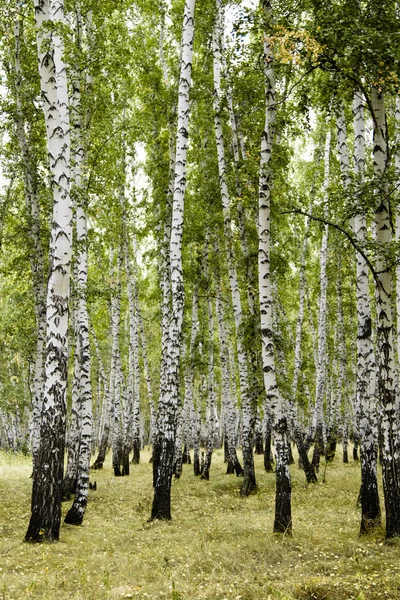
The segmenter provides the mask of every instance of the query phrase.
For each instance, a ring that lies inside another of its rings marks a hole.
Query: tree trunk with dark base
[[[191,457],[189,448],[187,442],[184,446],[182,453],[182,464],[191,464]]]
[[[31,509],[32,513],[25,541],[31,542],[52,541],[58,540],[61,521],[62,488],[64,455],[65,421],[61,416],[52,423],[42,421],[41,434],[41,442],[35,470],[33,477],[32,502]],[[62,396],[58,399],[63,402]]]
[[[356,439],[354,439],[353,446],[353,453],[352,451],[353,460],[358,462],[359,458],[358,454],[359,444],[358,440]]]
[[[220,343],[220,359],[222,379],[222,390],[224,413],[224,460],[227,464],[227,469],[226,474],[232,474],[236,473],[236,477],[243,475],[243,469],[237,456],[235,437],[236,411],[234,404],[235,393],[232,393],[230,382],[231,378],[231,372],[226,321],[220,281],[217,281],[217,296],[216,303],[218,322],[218,328]]]
[[[108,446],[108,442],[110,433],[110,426],[108,425],[104,428],[97,457],[91,468],[94,470],[98,470],[103,468],[103,466],[105,459]]]
[[[153,450],[153,474],[154,494],[151,515],[151,520],[157,519],[162,520],[171,520],[171,488],[173,468],[174,451],[175,449],[173,440],[167,440],[164,438],[161,442],[159,437]]]
[[[237,477],[242,476],[244,475],[244,471],[239,461],[239,460],[234,461],[230,459],[229,460],[227,466],[226,474],[236,474]]]
[[[122,476],[129,476],[130,472],[130,450],[131,452],[130,444],[126,443],[123,450],[122,463]]]
[[[271,445],[272,447],[272,430],[271,421],[267,420],[265,428],[264,449],[264,468],[266,472],[273,472],[273,459]]]
[[[250,443],[249,436],[246,435],[243,439],[243,482],[240,491],[240,496],[248,496],[253,492],[257,490],[257,486],[256,482],[254,465],[253,450],[252,443]]]
[[[30,542],[51,541],[59,539],[61,513],[65,436],[66,400],[68,373],[68,346],[69,288],[72,248],[72,210],[69,187],[70,173],[70,130],[66,68],[62,58],[64,48],[58,25],[63,26],[64,17],[63,2],[42,2],[35,0],[35,12],[40,80],[46,129],[48,161],[51,173],[51,188],[53,196],[53,206],[50,248],[50,271],[47,295],[45,381],[41,414],[40,445],[34,466],[31,508],[32,512],[25,540]]]
[[[335,457],[337,442],[337,436],[335,431],[330,431],[327,437],[327,441],[325,451],[325,460],[328,462],[333,462],[333,461]]]
[[[139,464],[140,462],[140,439],[135,438],[134,440],[133,447],[133,451],[132,464]]]
[[[256,427],[255,438],[255,454],[258,455],[263,455],[264,453],[263,437],[261,429],[261,428]]]
[[[214,343],[213,339],[214,333],[214,322],[212,300],[209,296],[207,300],[208,314],[208,365],[207,388],[207,444],[204,465],[201,475],[201,479],[209,480],[214,444],[215,432],[216,410],[215,385],[214,376]],[[208,259],[208,241],[206,241],[204,274],[211,287]]]
[[[291,501],[291,484],[289,468],[288,464],[289,462],[287,443],[285,436],[282,436],[283,443],[281,448],[279,441],[276,445],[277,454],[280,453],[284,455],[287,455],[285,459],[277,461],[276,478],[276,491],[275,514],[274,526],[273,531],[276,533],[284,533],[288,535],[292,535]]]
[[[77,406],[79,418],[79,427],[77,465],[77,481],[73,504],[65,518],[66,523],[78,525],[82,523],[87,506],[89,490],[89,480],[92,438],[92,418],[91,357],[89,333],[89,317],[87,309],[88,251],[87,228],[87,199],[85,192],[87,182],[84,176],[84,166],[86,162],[85,144],[82,131],[84,124],[82,115],[81,94],[81,73],[73,67],[73,93],[71,99],[72,126],[74,131],[71,135],[74,150],[73,173],[71,189],[75,201],[76,233],[76,250],[74,274],[74,295],[75,305],[74,309],[75,347],[75,364],[74,375],[76,391],[78,396]],[[75,7],[76,24],[75,29],[77,48],[81,48],[81,40],[82,18],[78,1]]]
[[[188,144],[188,131],[190,107],[189,100],[193,50],[195,0],[185,0],[182,34],[180,69],[178,96],[178,111],[176,145],[176,151],[171,238],[169,247],[172,307],[169,316],[169,338],[167,344],[165,375],[158,405],[157,441],[153,450],[153,470],[154,492],[151,519],[171,519],[171,509],[170,505],[172,472],[175,452],[175,440],[179,394],[179,373],[184,305],[184,288],[182,262],[182,243],[185,193],[186,187],[186,163]]]
[[[295,440],[299,455],[299,461],[303,470],[304,470],[307,482],[308,483],[317,483],[317,478],[314,467],[310,461],[308,456],[307,447],[303,439],[302,435],[298,432],[294,432]]]
[[[217,148],[219,184],[223,211],[225,248],[226,258],[236,333],[236,340],[241,398],[243,417],[242,443],[244,477],[241,494],[246,495],[256,488],[253,451],[253,439],[255,419],[255,403],[251,387],[252,372],[251,368],[250,353],[246,346],[243,334],[244,318],[237,271],[237,264],[232,227],[231,206],[231,199],[228,185],[224,135],[222,120],[222,97],[221,74],[222,59],[221,54],[222,47],[223,13],[221,0],[216,0],[216,15],[213,33],[213,69],[214,83],[213,98],[215,139]]]
[[[361,452],[361,477],[360,500],[361,508],[362,512],[360,530],[360,534],[368,533],[377,526],[381,524],[381,514],[376,474],[377,456],[377,452],[375,446],[370,446],[367,454],[365,450]]]
[[[74,477],[66,477],[63,479],[62,490],[62,496],[63,502],[70,500],[71,496],[75,494],[76,490],[77,482],[77,478],[76,476]]]
[[[75,338],[74,361],[74,372],[72,388],[72,399],[70,423],[69,433],[67,436],[67,463],[66,470],[62,485],[63,489],[63,501],[68,501],[72,495],[75,495],[77,483],[78,459],[79,451],[80,429],[81,424],[80,415],[80,387],[79,376],[80,370],[79,365],[80,345],[80,341],[76,331],[76,320],[77,312],[75,307],[73,311],[73,317]],[[74,276],[76,280],[76,267]]]
[[[387,123],[383,92],[373,87],[371,98],[374,115],[374,173],[377,179],[375,221],[378,248],[376,288],[378,379],[378,388],[382,461],[382,475],[386,514],[386,538],[400,536],[400,458],[399,398],[395,388],[392,302],[393,266],[387,254],[392,242],[392,224],[388,185],[385,176],[388,166],[388,136]]]
[[[318,424],[315,431],[314,448],[313,452],[312,465],[317,473],[319,471],[320,463],[320,459],[324,454],[324,446],[323,435],[322,424]]]
[[[394,466],[394,460],[388,460],[385,455],[382,466],[383,486],[385,503],[386,521],[386,538],[399,537],[400,535],[400,500],[398,471]]]
[[[342,442],[343,454],[343,461],[344,465],[349,463],[348,452],[348,430],[347,417],[345,414],[344,418],[343,429],[343,438]],[[347,407],[345,407],[345,410],[347,410]]]
[[[193,471],[195,476],[199,476],[201,473],[200,463],[200,459],[199,452],[195,452],[194,454],[193,465]]]

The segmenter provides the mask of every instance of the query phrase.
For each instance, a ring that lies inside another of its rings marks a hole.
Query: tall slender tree
[[[377,437],[374,431],[374,422],[376,420],[375,358],[372,337],[372,320],[370,302],[369,280],[368,267],[364,257],[358,252],[356,258],[357,288],[357,316],[358,322],[357,345],[357,387],[356,408],[357,427],[360,437],[361,488],[360,495],[362,515],[361,520],[360,533],[366,533],[376,525],[380,523],[380,507],[377,477]],[[354,129],[354,172],[357,186],[364,185],[365,147],[364,100],[362,92],[356,90],[353,101]],[[359,244],[365,243],[367,236],[367,223],[365,214],[357,214],[354,221],[354,232]]]
[[[276,123],[276,104],[274,62],[273,50],[267,32],[264,38],[265,112],[265,124],[261,139],[260,171],[259,184],[259,222],[258,229],[259,247],[258,258],[259,280],[259,293],[261,328],[262,360],[266,397],[266,401],[271,407],[274,419],[273,425],[275,438],[276,460],[276,494],[274,528],[275,532],[291,533],[292,529],[291,500],[291,480],[289,466],[290,460],[287,433],[287,422],[282,397],[276,381],[275,353],[273,333],[273,300],[271,280],[270,254],[271,238],[271,197],[273,185],[273,172],[271,164]],[[265,16],[267,28],[271,24],[272,16],[272,6],[269,0],[261,0],[261,6]]]
[[[176,142],[176,154],[171,236],[170,245],[170,261],[172,304],[172,311],[170,316],[165,388],[161,390],[158,407],[157,436],[153,453],[153,473],[154,493],[151,517],[155,519],[171,519],[171,489],[177,409],[179,393],[179,364],[184,304],[184,287],[182,265],[182,241],[185,191],[186,187],[186,167],[188,140],[189,106],[189,97],[191,82],[194,29],[194,18],[195,0],[186,0],[184,11],[181,48],[181,61],[178,98],[178,118]]]
[[[400,482],[398,477],[399,463],[399,424],[397,415],[399,414],[399,399],[394,388],[394,360],[392,302],[393,269],[387,262],[384,252],[385,247],[390,246],[391,236],[390,211],[388,197],[388,185],[386,179],[389,158],[388,153],[388,135],[384,96],[383,92],[374,87],[372,91],[371,100],[374,124],[374,170],[376,178],[376,204],[375,217],[376,239],[381,248],[377,263],[377,283],[376,287],[377,321],[378,381],[378,392],[381,409],[381,418],[380,422],[382,451],[382,470],[386,515],[386,534],[388,538],[400,535]]]
[[[33,475],[32,512],[28,529],[25,537],[26,541],[38,542],[44,539],[51,541],[58,539],[60,530],[64,452],[67,377],[68,369],[68,316],[69,284],[72,248],[72,212],[70,196],[70,128],[66,68],[63,58],[63,43],[59,27],[64,22],[64,4],[62,0],[36,0],[35,5],[36,31],[40,80],[46,128],[48,156],[53,196],[53,213],[50,252],[50,272],[47,296],[47,309],[45,377],[38,458]]]
[[[225,145],[221,114],[221,67],[222,63],[221,56],[221,47],[222,7],[221,0],[216,1],[216,16],[213,33],[213,56],[214,78],[213,103],[214,113],[214,126],[217,149],[219,182],[223,211],[225,247],[231,296],[236,332],[241,402],[243,417],[242,446],[243,452],[243,481],[241,494],[245,496],[251,493],[256,487],[256,482],[253,453],[253,440],[255,420],[255,403],[251,388],[251,374],[249,357],[243,340],[243,314],[234,249],[231,216],[231,202],[228,188]]]

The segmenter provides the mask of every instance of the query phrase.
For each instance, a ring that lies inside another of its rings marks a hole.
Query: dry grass
[[[173,522],[148,522],[152,498],[150,454],[143,452],[141,465],[132,467],[130,478],[113,478],[109,460],[104,470],[93,475],[97,482],[97,491],[92,492],[84,523],[81,527],[63,525],[60,542],[53,544],[31,545],[22,542],[28,524],[31,481],[29,458],[0,454],[0,600],[50,599],[99,600],[127,598],[185,600],[379,600],[400,600],[400,542],[385,544],[382,530],[366,538],[358,538],[359,516],[356,504],[359,483],[359,468],[357,464],[342,465],[339,457],[328,468],[326,482],[307,487],[303,473],[293,466],[293,508],[294,536],[289,538],[272,534],[274,502],[274,475],[265,473],[262,468],[262,457],[256,457],[259,492],[243,500],[239,495],[240,480],[226,475],[221,452],[214,454],[210,482],[193,477],[191,466],[184,466],[183,478],[173,483]]]

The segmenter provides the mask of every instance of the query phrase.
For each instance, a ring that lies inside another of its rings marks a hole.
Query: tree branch
[[[307,217],[315,221],[322,223],[331,227],[344,234],[356,251],[362,256],[370,270],[373,276],[377,286],[382,287],[382,285],[378,276],[379,274],[387,271],[391,269],[393,265],[391,265],[386,269],[382,271],[378,272],[376,271],[368,257],[364,251],[356,242],[353,237],[349,232],[338,225],[323,218],[312,215],[300,209],[294,209],[287,211],[282,211],[281,215],[282,214],[299,214]]]

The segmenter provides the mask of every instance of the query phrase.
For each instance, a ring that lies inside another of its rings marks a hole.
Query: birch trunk
[[[63,42],[54,25],[63,24],[64,8],[62,0],[35,0],[35,11],[39,67],[46,131],[49,165],[52,179],[53,201],[53,214],[50,247],[50,270],[47,297],[45,377],[38,458],[33,475],[32,513],[25,540],[35,542],[46,540],[53,541],[59,538],[61,514],[65,427],[67,377],[68,369],[68,317],[69,283],[72,247],[72,214],[69,188],[70,172],[70,130],[66,70],[63,60]]]
[[[207,418],[207,443],[204,464],[201,475],[201,479],[209,480],[212,457],[214,446],[215,427],[216,403],[215,395],[214,366],[214,321],[212,301],[210,294],[211,281],[208,260],[208,253],[206,249],[205,264],[205,277],[209,284],[207,303],[208,313],[208,356],[207,360],[208,364],[207,385],[207,406],[206,410]],[[208,246],[208,241],[205,242]]]
[[[63,480],[63,501],[69,500],[72,494],[75,494],[77,483],[77,475],[79,448],[80,429],[81,425],[80,414],[80,392],[79,365],[80,341],[76,333],[76,308],[72,310],[72,314],[74,345],[74,370],[71,394],[71,411],[69,423],[69,429],[67,439],[67,464],[65,474]]]
[[[110,251],[111,275],[112,285],[111,310],[111,326],[112,350],[110,376],[111,419],[112,459],[113,470],[116,477],[122,475],[121,468],[123,461],[123,440],[121,410],[121,392],[120,359],[119,340],[120,318],[121,284],[120,280],[122,267],[122,248],[120,247],[118,252],[116,272],[113,264],[114,258],[114,253]]]
[[[150,372],[147,354],[147,344],[146,335],[140,309],[138,305],[138,319],[140,339],[140,343],[142,351],[143,362],[146,385],[150,411],[150,442],[153,448],[156,434],[156,411],[154,401],[153,389],[150,374]]]
[[[241,331],[243,316],[232,237],[232,230],[230,213],[231,205],[227,182],[226,164],[224,138],[221,117],[221,51],[220,47],[221,33],[221,0],[216,0],[217,14],[213,32],[214,80],[213,105],[214,109],[214,126],[218,158],[218,167],[220,190],[223,210],[225,246],[229,277],[229,281],[235,322],[241,398],[243,417],[242,447],[243,451],[243,482],[241,494],[245,496],[250,494],[256,487],[253,451],[253,438],[255,419],[255,400],[252,396],[249,361]]]
[[[373,416],[376,411],[374,376],[375,368],[369,288],[369,272],[365,259],[360,253],[356,253],[357,297],[357,318],[358,322],[357,343],[357,365],[356,408],[357,430],[360,436],[361,485],[360,494],[362,515],[361,520],[360,533],[365,533],[380,523],[380,507],[377,478],[377,440],[374,434]],[[357,184],[361,186],[364,182],[365,150],[365,134],[363,97],[361,92],[356,92],[353,99],[354,131],[355,144],[354,149],[354,172]],[[360,244],[364,244],[367,240],[367,226],[365,214],[359,214],[355,216],[354,230],[355,236]]]
[[[178,401],[178,407],[176,420],[177,422],[176,428],[175,443],[174,457],[173,464],[173,473],[176,479],[180,479],[182,472],[182,453],[183,431],[183,422],[182,424],[183,416],[182,404]],[[184,359],[184,356],[181,357]]]
[[[189,104],[193,48],[195,0],[186,0],[184,12],[181,51],[182,49],[178,97],[178,120],[176,142],[176,156],[170,249],[170,262],[172,306],[169,324],[169,337],[165,387],[160,396],[158,410],[157,435],[153,456],[153,474],[154,492],[151,519],[171,519],[171,484],[173,465],[177,410],[179,394],[179,363],[184,305],[184,290],[182,266],[182,243],[184,203],[186,184],[186,161],[188,142]]]
[[[110,417],[111,403],[109,383],[110,377],[107,377],[101,356],[97,338],[93,330],[92,331],[92,336],[96,352],[101,377],[103,382],[104,390],[104,394],[102,407],[101,426],[101,433],[99,443],[98,455],[92,467],[93,470],[101,469],[103,466],[109,442],[110,434]]]
[[[126,256],[127,263],[128,295],[130,322],[129,330],[130,332],[130,361],[129,365],[131,382],[131,399],[133,412],[132,417],[132,441],[133,453],[132,464],[139,464],[141,443],[140,434],[140,382],[139,359],[139,325],[138,310],[137,283],[133,276],[128,252]]]
[[[166,394],[167,382],[170,317],[172,308],[171,301],[171,258],[170,253],[172,218],[172,207],[174,195],[175,177],[176,149],[176,131],[174,134],[172,119],[169,125],[169,171],[168,186],[166,197],[164,220],[160,227],[163,228],[163,239],[161,245],[161,254],[160,284],[162,296],[161,315],[161,354],[160,377],[160,395]],[[163,72],[164,80],[167,90],[171,89],[167,66],[164,53],[164,36],[166,9],[164,0],[160,0],[159,5],[161,16],[159,46],[161,67]],[[175,114],[175,107],[173,107],[172,114]]]
[[[390,211],[388,197],[388,188],[385,178],[388,164],[387,131],[384,99],[383,93],[379,93],[377,89],[372,88],[372,103],[374,114],[374,170],[376,178],[376,209],[375,214],[376,240],[382,249],[377,261],[377,283],[376,287],[377,299],[377,338],[378,360],[378,390],[381,415],[382,467],[383,485],[386,513],[386,538],[400,536],[400,482],[398,476],[400,466],[399,461],[399,404],[394,387],[394,362],[392,304],[392,269],[385,258],[384,252],[391,242],[391,234]]]
[[[265,125],[261,140],[260,170],[259,185],[259,211],[258,230],[259,246],[258,257],[260,314],[261,327],[262,359],[264,379],[267,401],[273,413],[276,456],[276,492],[274,532],[284,532],[290,534],[292,529],[291,504],[291,481],[289,467],[289,450],[287,440],[287,423],[282,398],[276,380],[275,353],[273,333],[273,301],[270,266],[270,246],[271,242],[270,213],[271,195],[273,183],[273,174],[270,163],[273,150],[276,114],[275,83],[273,50],[266,35],[264,41],[265,110]],[[261,6],[267,19],[272,19],[272,8],[269,0],[262,0]]]
[[[318,344],[316,384],[315,409],[315,419],[314,451],[312,463],[317,472],[320,464],[320,458],[324,451],[324,419],[323,408],[325,388],[326,366],[326,339],[327,317],[327,292],[328,282],[327,271],[328,249],[328,225],[325,225],[322,238],[320,254],[320,288],[319,305],[318,328]],[[329,129],[326,134],[324,157],[324,188],[326,193],[329,183],[330,147],[331,135]],[[325,196],[325,202],[329,201]]]
[[[193,291],[192,306],[191,329],[188,357],[188,365],[185,371],[185,385],[184,408],[188,416],[188,420],[191,425],[191,436],[193,443],[195,453],[194,462],[194,466],[196,461],[196,453],[197,455],[197,460],[199,463],[199,447],[195,448],[195,441],[198,437],[195,430],[196,426],[196,419],[194,405],[194,400],[193,396],[194,392],[194,370],[195,350],[197,342],[198,332],[198,284]],[[198,475],[199,473],[195,471],[194,475]],[[199,464],[197,466],[199,469]]]
[[[305,232],[300,262],[299,277],[299,307],[296,325],[295,345],[294,356],[294,368],[292,388],[292,396],[294,403],[296,400],[299,378],[301,370],[301,350],[303,326],[306,295],[306,262],[310,224],[310,218],[307,216]]]
[[[243,469],[238,459],[236,451],[236,414],[230,382],[231,378],[230,371],[230,360],[228,342],[227,328],[225,324],[225,318],[221,286],[219,282],[217,284],[217,297],[216,302],[219,338],[220,342],[220,357],[222,384],[222,397],[224,412],[224,421],[228,458],[227,474],[234,473],[238,476],[243,475]]]
[[[87,306],[88,257],[87,222],[87,201],[83,172],[86,160],[83,133],[83,125],[81,99],[81,86],[80,73],[74,70],[73,87],[73,93],[71,103],[73,131],[74,158],[73,165],[74,180],[71,189],[75,201],[76,219],[76,263],[74,283],[74,288],[76,303],[76,318],[75,316],[78,378],[80,426],[79,433],[79,449],[77,467],[77,483],[74,501],[65,518],[65,522],[69,524],[80,525],[83,521],[88,499],[92,433],[92,414],[91,359],[89,333],[89,320]],[[81,44],[82,22],[79,1],[76,5],[76,34],[79,49]]]

